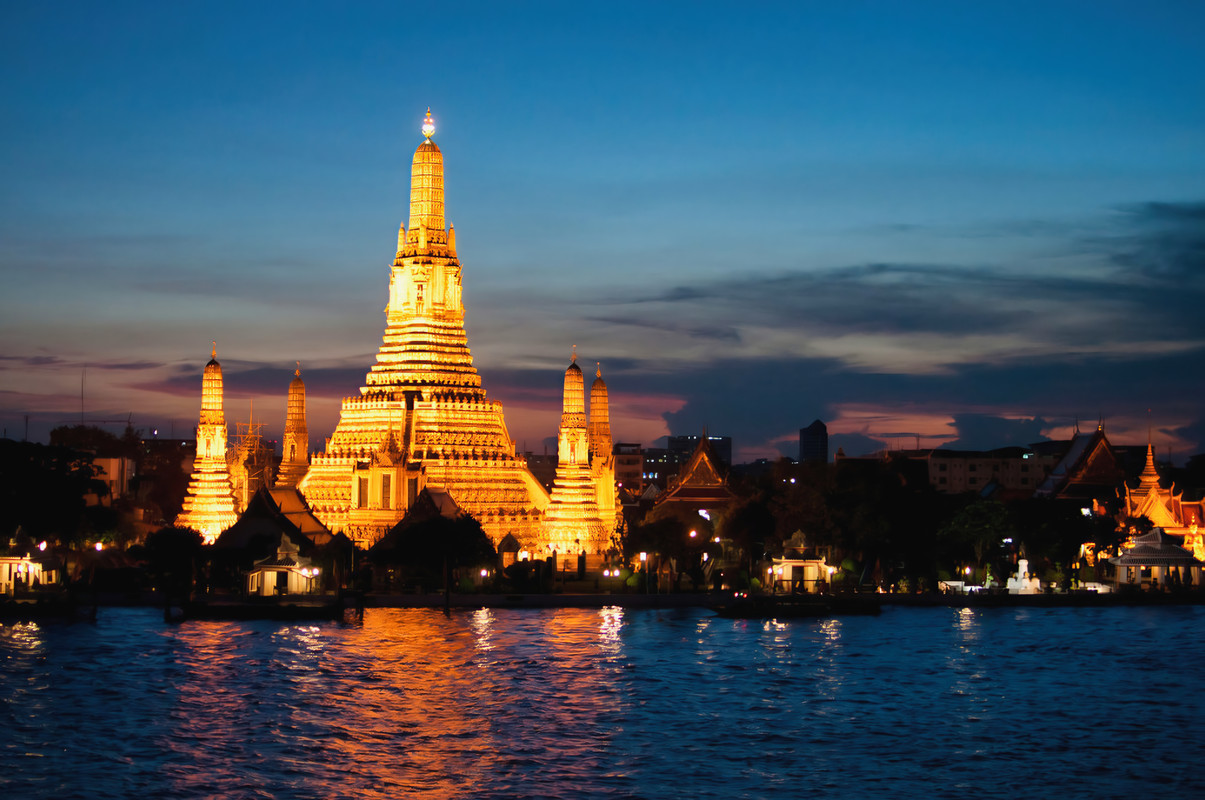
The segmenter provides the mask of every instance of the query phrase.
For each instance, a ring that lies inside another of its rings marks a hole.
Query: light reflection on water
[[[369,610],[362,625],[200,622],[168,627],[149,609],[106,609],[96,625],[19,625],[0,628],[0,781],[11,780],[8,797],[619,797],[684,796],[710,798],[892,793],[979,797],[1114,796],[1144,792],[1154,769],[1167,788],[1205,790],[1193,750],[1183,743],[1205,713],[1198,682],[1205,653],[1203,609],[890,609],[880,617],[780,622],[724,620],[702,612],[610,609],[592,610],[473,611]]]

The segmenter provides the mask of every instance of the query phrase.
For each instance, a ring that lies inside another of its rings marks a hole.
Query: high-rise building
[[[434,125],[429,112],[423,126],[423,139],[412,160],[409,224],[400,226],[396,256],[391,267],[384,339],[359,395],[343,400],[338,425],[321,453],[315,453],[299,488],[320,521],[364,546],[371,544],[400,519],[424,486],[449,492],[457,504],[478,519],[496,544],[509,533],[531,550],[538,544],[538,523],[549,496],[527,469],[507,431],[501,404],[488,398],[473,363],[465,332],[461,266],[457,257],[455,228],[445,224],[443,156],[433,140]]]
[[[806,427],[799,430],[799,463],[827,463],[829,458],[827,425],[818,419]]]
[[[222,531],[234,524],[236,516],[232,485],[226,458],[227,444],[227,430],[223,408],[223,377],[220,365],[216,358],[216,342],[214,342],[211,357],[203,372],[202,400],[197,431],[197,450],[193,470],[181,512],[175,522],[175,526],[192,528],[202,534],[204,544],[212,544]]]

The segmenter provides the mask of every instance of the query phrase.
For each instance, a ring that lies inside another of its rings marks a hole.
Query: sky
[[[1101,422],[1115,444],[1154,442],[1161,459],[1205,452],[1205,5],[1198,2],[397,3],[48,3],[14,0],[0,5],[0,418],[4,436],[45,441],[51,427],[83,421],[191,436],[212,339],[225,373],[227,422],[257,421],[278,436],[295,361],[301,361],[315,446],[335,428],[340,397],[358,394],[379,343],[398,226],[408,212],[409,164],[429,105],[445,160],[447,217],[456,226],[470,348],[488,394],[501,402],[518,448],[538,452],[556,440],[562,377],[572,346],[608,380],[614,439],[649,444],[668,434],[731,435],[737,461],[798,455],[798,429],[820,418],[847,454],[916,447],[986,448],[1068,437]]]

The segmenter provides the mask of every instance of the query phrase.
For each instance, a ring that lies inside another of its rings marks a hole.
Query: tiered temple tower
[[[576,365],[576,351],[564,377],[563,408],[558,441],[558,465],[551,495],[551,501],[546,511],[543,538],[545,545],[559,553],[604,552],[609,544],[609,529],[600,518],[594,478],[590,465],[591,444],[588,439],[584,398],[584,380],[581,369]]]
[[[216,342],[214,342],[211,357],[203,372],[202,401],[196,438],[197,448],[193,471],[181,513],[175,521],[175,526],[191,528],[201,533],[205,544],[214,543],[220,533],[236,521],[232,484],[226,461],[227,430],[223,410],[223,377],[220,365],[216,358]]]
[[[304,476],[308,468],[308,434],[306,422],[305,385],[300,376],[300,362],[289,385],[285,425],[283,437],[283,449],[282,460],[275,485],[282,488],[295,487]]]
[[[548,505],[548,496],[517,455],[504,421],[501,403],[488,399],[471,359],[464,323],[461,267],[457,258],[455,228],[445,227],[443,158],[432,138],[435,129],[429,110],[423,126],[424,140],[413,155],[409,224],[399,229],[397,254],[391,268],[384,340],[358,397],[344,398],[338,425],[322,453],[316,453],[299,488],[317,517],[334,530],[341,530],[360,545],[370,545],[398,521],[425,485],[448,490],[458,505],[478,519],[496,544],[509,533],[534,550],[542,510]]]
[[[601,375],[601,364],[596,366],[596,377],[592,384],[590,396],[588,432],[591,458],[590,465],[600,520],[608,532],[614,531],[616,523],[616,504],[615,461],[609,421],[609,401],[607,387]]]

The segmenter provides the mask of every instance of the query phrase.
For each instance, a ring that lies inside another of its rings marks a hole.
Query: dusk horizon
[[[358,394],[380,343],[398,224],[407,218],[410,162],[429,106],[446,166],[447,218],[455,227],[464,277],[465,324],[474,364],[520,450],[555,449],[563,373],[575,345],[579,363],[607,379],[614,441],[649,443],[669,434],[731,435],[735,461],[798,455],[798,429],[819,418],[848,455],[912,446],[983,449],[1065,438],[1101,424],[1115,444],[1153,443],[1162,461],[1205,452],[1205,332],[1199,320],[1205,293],[1205,56],[1196,40],[1205,10],[1189,4],[1110,6],[924,3],[911,8],[777,4],[736,16],[717,7],[529,7],[514,15],[484,3],[426,7],[306,5],[284,19],[266,7],[121,3],[103,7],[5,9],[3,181],[0,253],[5,287],[0,336],[0,423],[7,438],[44,440],[52,427],[85,423],[183,436],[197,424],[202,370],[216,340],[230,425],[253,418],[279,439],[289,382],[300,360],[314,450],[335,430],[341,398]]]

